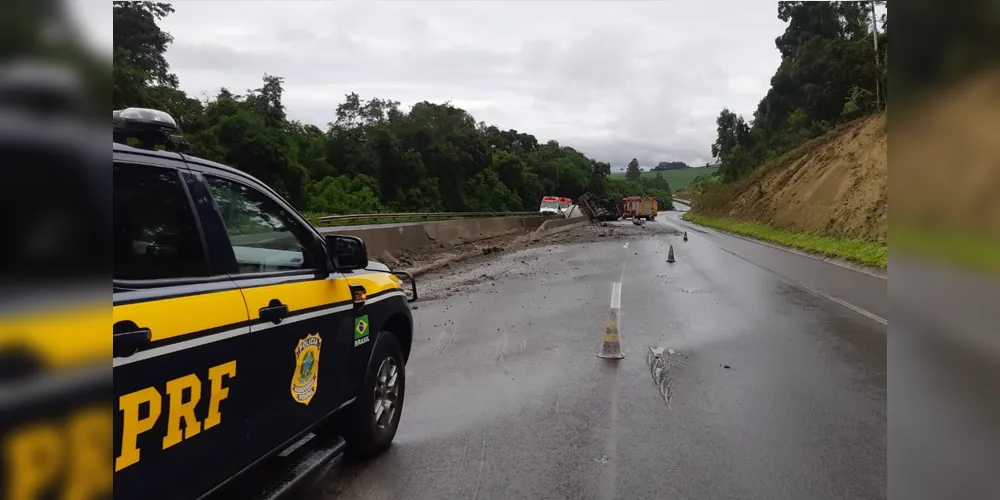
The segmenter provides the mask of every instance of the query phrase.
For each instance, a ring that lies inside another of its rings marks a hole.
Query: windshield
[[[557,202],[542,202],[540,208],[543,209],[558,209],[559,205]]]

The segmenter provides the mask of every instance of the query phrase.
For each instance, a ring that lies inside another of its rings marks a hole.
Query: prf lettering
[[[12,500],[34,500],[58,493],[58,497],[68,500],[85,500],[97,498],[110,498],[112,491],[112,475],[107,461],[111,455],[111,442],[112,412],[105,406],[78,409],[64,417],[33,421],[13,431],[2,442],[5,483],[2,498]]]
[[[236,376],[236,360],[209,368],[206,381],[210,386],[210,397],[206,415],[203,420],[198,420],[195,409],[201,398],[203,381],[195,374],[190,374],[168,381],[165,386],[166,397],[155,387],[148,387],[119,397],[118,406],[122,413],[121,452],[115,459],[115,472],[119,471],[141,461],[141,451],[138,446],[138,436],[151,430],[163,414],[166,413],[167,430],[161,441],[162,449],[167,449],[221,423],[220,403],[229,396],[228,381]],[[191,397],[186,401],[182,399],[186,391]],[[149,408],[144,412],[140,412],[143,407]]]

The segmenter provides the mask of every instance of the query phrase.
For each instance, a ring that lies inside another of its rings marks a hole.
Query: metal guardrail
[[[374,220],[422,219],[424,220],[431,219],[481,218],[492,217],[527,216],[544,216],[537,212],[444,212],[442,213],[394,213],[372,214],[337,215],[323,216],[316,219],[320,222],[340,222]]]

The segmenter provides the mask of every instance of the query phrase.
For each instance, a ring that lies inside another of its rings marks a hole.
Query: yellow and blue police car
[[[114,496],[121,499],[179,499],[207,497],[278,497],[339,461],[344,452],[370,458],[388,448],[397,430],[405,394],[405,366],[414,334],[408,301],[417,299],[413,278],[368,259],[364,242],[354,237],[320,233],[271,188],[240,170],[189,155],[170,137],[178,128],[170,115],[158,110],[130,108],[113,112],[113,266]],[[248,476],[253,476],[254,488],[233,493]],[[272,479],[262,483],[254,472],[264,467]]]

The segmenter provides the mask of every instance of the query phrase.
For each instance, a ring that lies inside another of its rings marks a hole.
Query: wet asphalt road
[[[420,279],[421,299],[414,313],[417,333],[407,371],[407,395],[395,444],[385,455],[369,463],[344,465],[330,499],[596,499],[625,498],[732,499],[861,499],[886,497],[886,326],[876,319],[884,316],[885,280],[713,232],[690,232],[688,243],[672,231],[682,223],[663,212],[659,221],[648,223],[640,237],[532,248],[458,266],[444,274]],[[621,283],[620,331],[625,360],[597,359],[615,281]],[[794,284],[788,278],[867,310],[868,316]],[[665,263],[668,244],[673,244],[677,263]],[[664,351],[659,360],[650,355],[650,348]]]

